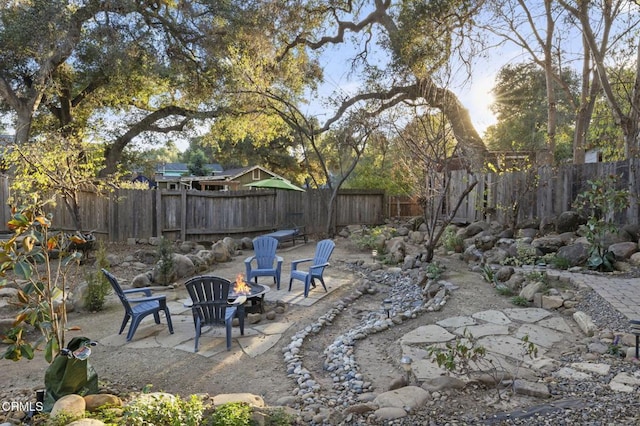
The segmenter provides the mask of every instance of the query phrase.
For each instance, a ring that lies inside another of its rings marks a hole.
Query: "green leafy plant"
[[[87,290],[84,301],[87,309],[91,311],[101,311],[104,306],[106,296],[112,292],[112,287],[100,269],[109,267],[106,257],[106,249],[103,242],[98,242],[98,247],[96,251],[96,270],[93,271],[87,274],[86,280],[87,284]]]
[[[268,416],[265,421],[265,426],[287,426],[292,425],[294,420],[293,416],[289,415],[283,408],[277,407],[279,408],[269,409],[268,412]]]
[[[54,416],[49,416],[46,420],[46,426],[65,426],[84,417],[75,415],[73,415],[65,411],[62,411]]]
[[[511,303],[517,306],[521,306],[524,307],[529,306],[529,301],[525,298],[521,296],[515,296],[511,298]]]
[[[162,284],[166,285],[169,284],[174,266],[173,255],[174,251],[172,242],[168,239],[164,237],[161,237],[160,242],[158,246],[157,252],[159,259],[158,265],[159,271],[159,276]]]
[[[451,225],[446,227],[444,232],[442,236],[442,243],[444,248],[449,251],[453,251],[457,253],[461,253],[464,248],[464,241],[462,237],[457,234],[457,228]]]
[[[486,355],[486,350],[483,346],[478,346],[477,342],[469,331],[465,329],[462,336],[457,336],[453,342],[447,342],[444,348],[435,346],[430,346],[428,350],[428,355],[432,361],[436,363],[439,367],[444,368],[448,374],[451,373],[462,375],[468,374],[471,370],[472,363],[477,362]]]
[[[496,287],[495,287],[498,294],[502,296],[512,296],[513,294],[513,290],[510,288],[504,285],[496,285]]]
[[[250,405],[246,403],[239,403],[227,403],[216,407],[215,410],[209,418],[207,424],[210,426],[248,426],[252,424],[252,409]]]
[[[617,357],[622,356],[624,352],[623,351],[621,346],[620,343],[621,336],[620,335],[616,335],[613,341],[608,346],[607,354],[612,355]]]
[[[380,252],[384,249],[384,245],[380,243],[385,240],[381,237],[390,232],[387,227],[375,227],[373,228],[365,228],[359,233],[352,233],[349,238],[354,242],[359,249],[364,250],[377,250]]]
[[[434,261],[429,263],[426,269],[426,273],[429,278],[435,280],[439,280],[444,272],[444,266],[438,262]]]
[[[588,268],[605,272],[610,272],[614,270],[615,255],[604,246],[607,234],[617,233],[618,229],[613,220],[615,214],[622,211],[629,205],[629,191],[625,189],[617,189],[618,176],[609,175],[604,178],[587,182],[588,189],[578,195],[573,204],[577,211],[583,214],[588,218],[585,228],[585,236],[590,245],[589,257],[587,261]]]
[[[495,272],[492,267],[488,264],[484,264],[481,268],[481,274],[483,279],[487,282],[493,284],[497,283],[496,282]]]
[[[135,400],[124,408],[122,420],[127,426],[159,425],[168,426],[196,426],[200,425],[203,416],[204,408],[202,401],[196,395],[192,395],[187,399],[183,399],[178,396],[170,396],[162,394],[151,394],[146,397]]]
[[[46,203],[34,196],[32,204],[18,209],[12,209],[12,216],[8,223],[9,228],[14,234],[0,243],[0,286],[6,285],[6,273],[13,271],[15,278],[22,280],[18,284],[18,301],[20,310],[14,321],[13,327],[2,337],[3,342],[8,345],[2,358],[18,361],[23,357],[32,359],[36,348],[44,344],[44,355],[47,362],[51,362],[65,344],[65,333],[67,329],[66,303],[69,292],[68,274],[77,269],[82,256],[79,252],[65,253],[61,250],[64,245],[64,234],[51,231],[51,217],[44,214],[43,207]],[[40,336],[31,341],[25,332],[32,327],[39,331]],[[60,252],[63,256],[57,257]]]
[[[545,284],[549,283],[548,282],[548,277],[546,273],[547,272],[535,271],[529,271],[531,272],[527,272],[524,276],[527,281],[534,282],[541,282]]]

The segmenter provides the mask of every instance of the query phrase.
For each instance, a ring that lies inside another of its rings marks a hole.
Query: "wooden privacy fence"
[[[331,194],[330,190],[310,190],[306,192],[275,190],[217,191],[175,190],[125,190],[121,189],[102,196],[89,192],[81,192],[79,202],[84,232],[91,231],[101,238],[111,241],[125,241],[129,238],[143,239],[155,236],[163,236],[173,239],[211,241],[226,236],[254,236],[271,230],[294,225],[305,225],[308,233],[324,233],[328,219],[328,205]],[[384,222],[385,196],[384,191],[340,190],[336,200],[336,212],[333,219],[337,227],[355,224],[375,226]],[[53,215],[53,223],[56,228],[66,230],[76,230],[73,221],[63,202],[59,199],[57,204],[48,209]],[[9,195],[7,178],[0,187],[4,216],[0,227],[3,232],[7,232],[6,224],[10,214],[7,202]]]
[[[516,223],[522,223],[533,220],[554,218],[564,211],[572,210],[572,204],[578,195],[587,189],[587,181],[601,178],[611,175],[618,176],[619,189],[629,189],[631,195],[629,208],[616,216],[615,221],[620,224],[639,224],[637,193],[640,183],[637,171],[640,164],[640,159],[632,159],[626,161],[563,166],[558,168],[542,167],[534,170],[530,173],[522,172],[499,174],[492,173],[477,174],[478,184],[465,200],[456,214],[456,221],[471,222],[478,220],[495,220],[506,225],[513,222],[512,215],[514,203],[518,205]],[[464,170],[451,172],[451,189],[447,201],[447,208],[451,207],[456,200],[456,196],[461,193],[473,177]]]
[[[80,202],[84,231],[92,231],[100,237],[112,241],[125,241],[129,238],[142,239],[160,235],[174,239],[211,241],[224,236],[253,236],[273,229],[294,225],[305,225],[308,233],[324,233],[329,219],[327,211],[332,191],[323,189],[304,192],[278,190],[222,191],[152,190],[118,190],[102,197],[90,192],[82,192]],[[615,218],[618,223],[639,224],[637,195],[640,182],[637,171],[640,166],[639,158],[626,161],[565,166],[558,168],[542,167],[528,174],[523,172],[500,174],[489,173],[476,175],[479,182],[462,204],[456,215],[456,221],[496,220],[504,224],[512,223],[512,205],[518,204],[516,223],[552,218],[571,208],[577,195],[586,190],[587,181],[611,175],[619,176],[620,188],[628,188],[632,194],[630,207]],[[387,199],[382,191],[342,190],[338,192],[333,220],[337,228],[352,224],[376,226],[383,223],[385,218],[396,216],[418,216],[422,211],[408,199]],[[451,187],[445,208],[450,208],[473,177],[465,171],[453,171],[451,175]],[[9,180],[3,176],[0,180],[0,231],[8,232],[6,224],[9,219]],[[63,203],[59,201],[52,209],[56,229],[75,230],[73,222]]]

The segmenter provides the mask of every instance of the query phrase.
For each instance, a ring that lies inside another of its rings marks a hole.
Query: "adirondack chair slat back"
[[[255,254],[255,259],[257,263],[257,269],[267,269],[272,268],[276,257],[276,253],[278,245],[278,240],[271,237],[258,237],[253,240],[253,246]]]
[[[102,269],[103,274],[105,275],[124,307],[126,314],[132,315],[133,310],[124,292],[116,278],[109,272],[104,269]]]
[[[190,279],[185,285],[194,305],[200,302],[214,302],[201,305],[198,307],[204,324],[211,324],[224,323],[227,306],[228,297],[231,285],[230,281],[221,277],[209,276],[201,276]]]

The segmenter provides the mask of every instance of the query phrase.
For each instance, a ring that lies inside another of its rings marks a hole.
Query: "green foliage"
[[[528,244],[524,244],[516,241],[516,257],[508,257],[501,263],[504,265],[520,266],[527,265],[534,265],[538,263],[539,257],[535,248]]]
[[[174,251],[173,244],[170,240],[164,237],[161,237],[160,242],[158,246],[157,252],[159,260],[158,264],[160,275],[161,282],[165,285],[169,284],[174,265],[173,256]]]
[[[13,271],[16,279],[21,280],[18,290],[18,305],[20,309],[12,328],[2,337],[3,343],[8,345],[2,357],[16,361],[24,357],[33,359],[35,349],[44,344],[44,357],[50,363],[64,345],[67,318],[66,313],[66,303],[68,295],[68,286],[67,275],[78,266],[82,255],[76,251],[57,259],[57,253],[63,253],[64,235],[50,231],[51,218],[43,213],[42,208],[44,204],[35,197],[33,204],[17,209],[12,209],[12,216],[8,223],[8,228],[14,232],[9,238],[0,242],[0,287],[6,284],[6,272]],[[25,331],[33,327],[41,333],[40,339],[31,342],[25,338]]]
[[[90,311],[101,311],[104,306],[106,296],[112,292],[112,287],[100,269],[110,267],[106,258],[106,249],[103,242],[99,240],[96,252],[96,261],[95,263],[96,269],[87,275],[86,279],[87,285],[87,291],[85,295],[85,306]]]
[[[250,426],[252,423],[252,409],[250,405],[246,403],[239,403],[228,403],[216,407],[215,410],[209,418],[207,425],[210,426]]]
[[[60,411],[57,415],[53,416],[49,416],[46,422],[46,426],[65,426],[75,421],[84,418],[81,416],[75,416],[65,411]]]
[[[444,348],[434,346],[430,346],[428,350],[428,357],[440,367],[445,369],[447,373],[451,373],[463,375],[468,374],[471,370],[472,363],[476,363],[486,355],[486,348],[477,345],[477,342],[469,331],[465,329],[462,336],[457,336],[453,342],[447,342]]]
[[[208,168],[204,166],[209,162],[202,150],[197,149],[192,151],[189,159],[188,169],[190,174],[194,176],[207,176],[213,173]]]
[[[288,426],[293,424],[294,420],[293,416],[289,415],[283,408],[278,407],[273,409],[268,410],[268,416],[265,422],[265,426]]]
[[[513,295],[513,291],[508,287],[504,285],[496,285],[496,291],[499,295],[504,296],[511,296]]]
[[[135,400],[130,404],[124,407],[123,416],[123,423],[129,426],[158,425],[167,426],[197,426],[201,424],[204,408],[202,400],[193,394],[187,399],[183,399],[178,396],[170,397],[163,394],[158,394]]]
[[[526,273],[525,272],[524,276],[527,281],[534,282],[541,282],[545,284],[549,283],[548,282],[548,277],[546,273],[547,272],[535,271],[530,271]]]
[[[511,303],[517,306],[521,306],[524,307],[529,306],[529,302],[525,297],[519,296],[515,296],[511,298]]]
[[[95,176],[102,164],[101,153],[94,145],[82,143],[73,139],[53,134],[36,142],[12,147],[5,157],[14,169],[15,179],[11,179],[12,199],[13,205],[20,205],[28,201],[33,193],[37,193],[46,198],[56,196],[62,198],[73,220],[77,231],[83,231],[78,195],[81,190],[107,190],[106,181],[96,181]]]
[[[521,343],[522,353],[523,357],[526,356],[530,359],[535,359],[538,355],[538,349],[536,345],[529,340],[529,335],[526,335],[521,338]]]
[[[437,280],[440,279],[445,269],[443,265],[438,262],[433,261],[428,264],[426,271],[427,277],[433,280]]]
[[[371,250],[378,250],[380,254],[384,248],[384,240],[389,237],[390,232],[388,228],[384,227],[375,227],[373,228],[365,228],[360,232],[351,234],[349,238],[354,242],[359,249],[364,250],[370,249]]]
[[[488,264],[484,264],[481,268],[481,274],[483,279],[487,282],[493,284],[497,283],[496,282],[495,272],[492,267]]]
[[[444,248],[449,251],[453,251],[457,253],[461,253],[464,248],[464,241],[462,237],[457,234],[457,227],[451,225],[446,227],[441,239]]]
[[[496,78],[495,86],[492,91],[495,97],[495,101],[491,106],[492,111],[497,115],[498,122],[487,129],[485,141],[491,150],[512,152],[525,151],[535,151],[545,147],[547,139],[548,105],[545,73],[538,65],[532,62],[526,63],[508,64],[501,68]],[[560,140],[564,134],[569,134],[565,139],[571,140],[574,118],[574,107],[571,100],[555,81],[556,89],[557,128],[556,133]],[[574,70],[568,70],[563,73],[562,78],[571,92],[578,98],[578,78]],[[571,157],[571,152],[561,150],[562,155],[555,157],[560,160]],[[567,144],[556,143],[556,148],[560,145],[566,148]]]
[[[621,335],[616,335],[613,341],[608,346],[608,348],[607,353],[614,356],[622,356],[624,353],[620,344]]]
[[[615,256],[604,245],[606,235],[618,232],[618,229],[614,222],[614,215],[627,207],[629,202],[629,191],[625,189],[617,189],[618,176],[608,175],[607,177],[587,182],[587,190],[579,194],[574,202],[574,208],[587,217],[586,231],[585,236],[590,245],[588,264],[589,268],[608,272],[613,271]]]

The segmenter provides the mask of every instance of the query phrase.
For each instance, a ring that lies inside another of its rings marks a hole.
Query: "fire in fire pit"
[[[240,273],[236,276],[236,280],[234,286],[234,293],[238,295],[249,295],[251,292],[251,287],[247,285],[247,284],[244,279],[244,275]]]

